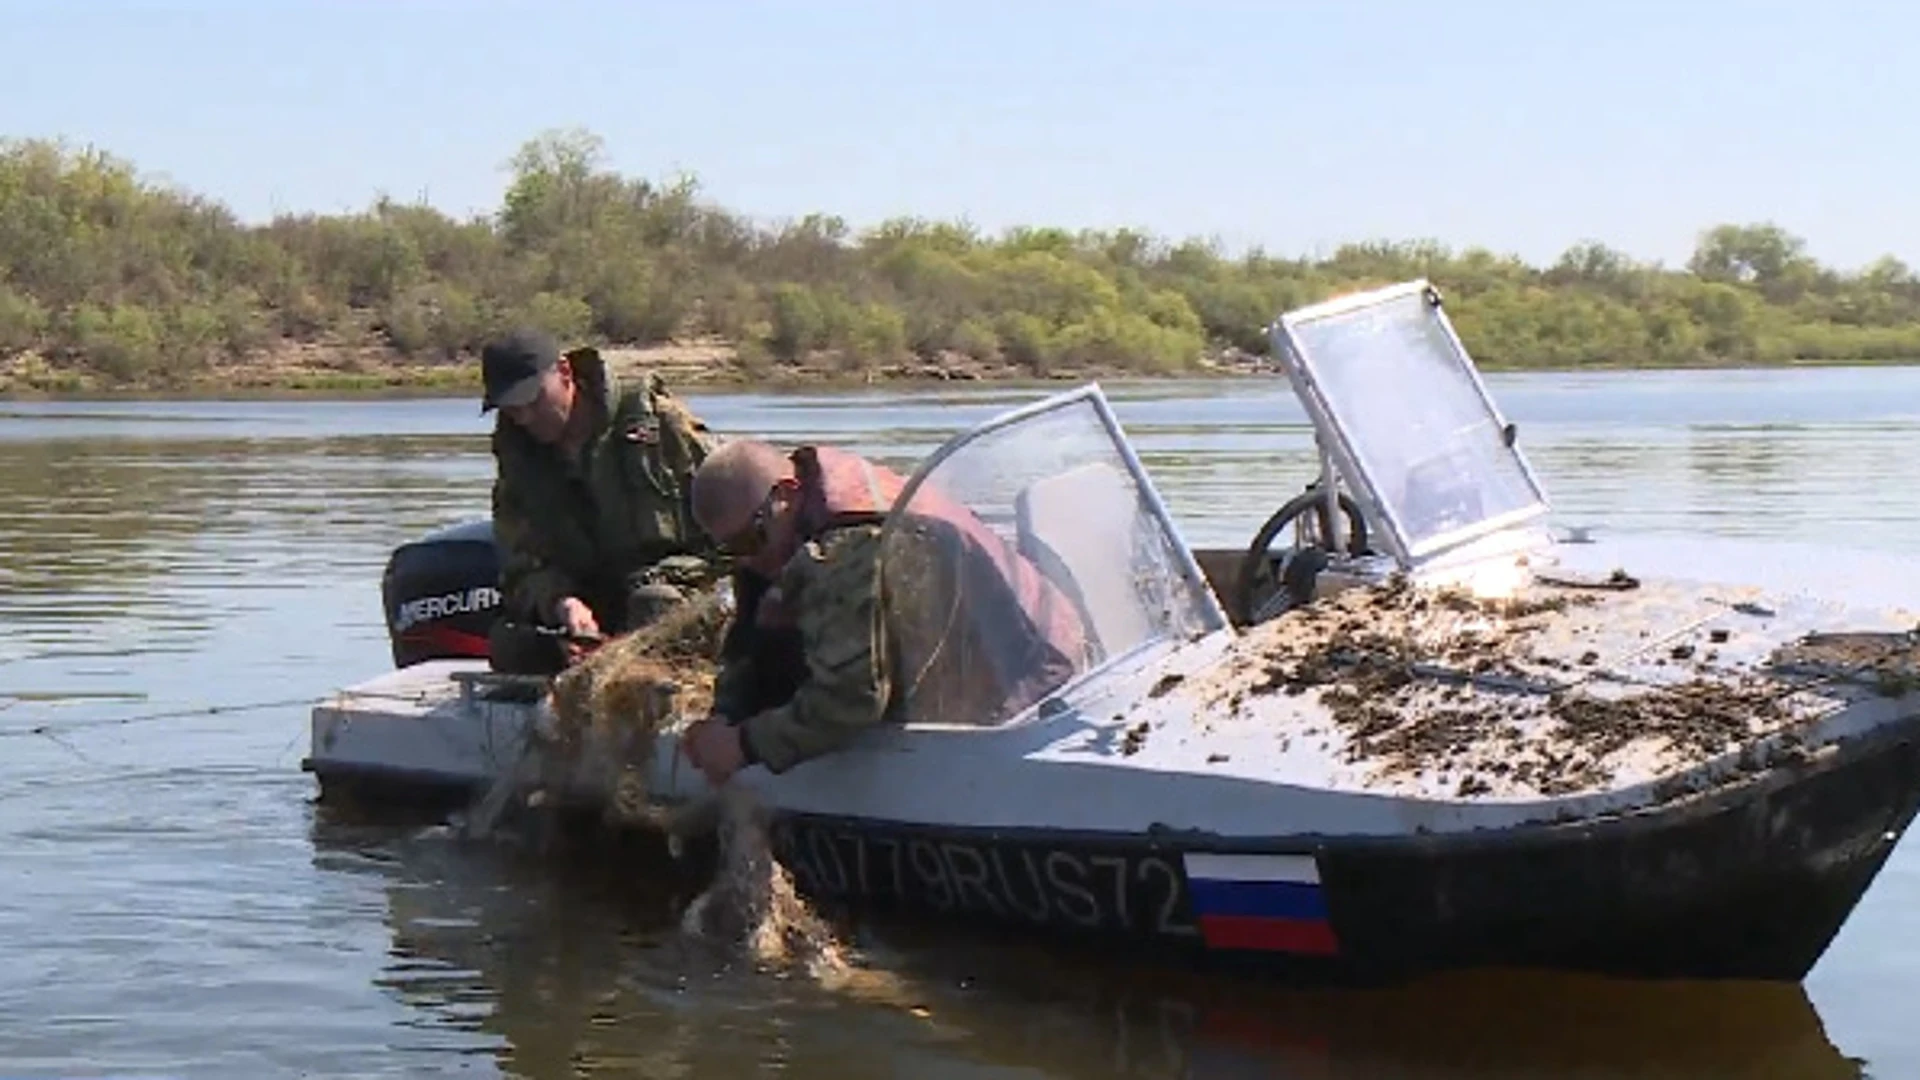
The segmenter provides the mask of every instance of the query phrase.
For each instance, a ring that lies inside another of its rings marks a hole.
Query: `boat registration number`
[[[1170,935],[1196,935],[1176,854],[1147,851],[1101,850],[1019,842],[991,842],[849,830],[803,820],[785,819],[774,828],[774,852],[807,893],[832,898],[862,897],[950,913],[971,913],[1042,925],[1069,925],[1091,930]]]

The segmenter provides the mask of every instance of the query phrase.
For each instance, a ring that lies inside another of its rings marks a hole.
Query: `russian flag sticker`
[[[1191,907],[1205,945],[1211,949],[1272,951],[1333,956],[1339,948],[1330,923],[1316,862],[1312,856],[1187,853],[1183,856]]]

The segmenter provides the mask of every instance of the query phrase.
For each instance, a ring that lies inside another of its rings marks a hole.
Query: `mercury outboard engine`
[[[433,659],[488,658],[489,632],[502,598],[498,587],[499,561],[490,519],[479,519],[440,529],[394,549],[382,576],[382,595],[394,665],[399,669]]]

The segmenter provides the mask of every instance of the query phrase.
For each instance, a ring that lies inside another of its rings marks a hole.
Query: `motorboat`
[[[1920,617],[1885,600],[1914,568],[1892,557],[1707,537],[1648,539],[1554,526],[1545,489],[1451,324],[1438,288],[1417,279],[1285,312],[1270,327],[1275,354],[1314,428],[1320,471],[1272,514],[1243,550],[1190,549],[1097,383],[1044,397],[959,433],[918,464],[884,527],[882,568],[930,491],[967,507],[1071,599],[1088,646],[1061,684],[1012,715],[946,715],[912,706],[838,750],[776,775],[756,766],[735,776],[771,814],[775,854],[806,896],[824,903],[1107,938],[1117,945],[1307,979],[1386,981],[1449,968],[1530,967],[1654,977],[1802,980],[1843,926],[1920,807]],[[497,599],[490,532],[480,520],[396,550],[384,587],[396,666],[314,708],[308,760],[324,794],[459,807],[514,787],[552,720],[551,702],[489,676],[483,633]],[[962,620],[998,609],[897,585],[881,615],[917,669],[980,661],[941,646]],[[646,758],[648,797],[669,808],[709,797],[708,784],[664,730]],[[605,771],[583,766],[565,794],[586,805],[607,797]]]

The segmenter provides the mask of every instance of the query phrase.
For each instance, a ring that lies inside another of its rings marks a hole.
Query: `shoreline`
[[[222,401],[395,400],[477,397],[480,388],[477,357],[439,363],[365,362],[364,353],[346,365],[324,362],[309,352],[304,363],[275,362],[221,365],[184,380],[139,380],[111,384],[34,365],[0,364],[0,402]],[[706,345],[603,349],[617,373],[653,370],[680,396],[739,393],[794,394],[947,388],[1044,389],[1095,381],[1113,385],[1244,380],[1284,377],[1278,365],[1263,359],[1207,360],[1187,370],[1154,374],[1096,365],[1039,375],[1027,371],[972,363],[896,365],[852,375],[823,365],[803,365],[755,374]],[[1911,359],[1870,361],[1829,359],[1677,365],[1625,361],[1575,366],[1479,365],[1485,375],[1535,374],[1568,375],[1595,373],[1745,372],[1812,369],[1898,369],[1920,366],[1920,356]]]

